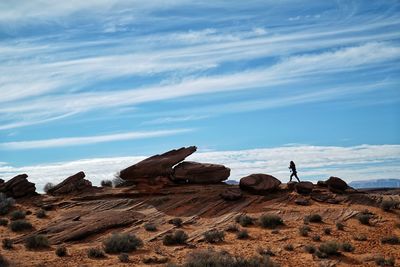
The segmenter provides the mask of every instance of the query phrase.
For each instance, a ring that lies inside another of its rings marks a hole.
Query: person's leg
[[[295,178],[298,180],[299,183],[300,181],[297,175],[297,171],[296,173],[294,173]]]
[[[290,181],[289,182],[293,181],[292,180],[292,178],[294,174],[292,173],[290,176]]]

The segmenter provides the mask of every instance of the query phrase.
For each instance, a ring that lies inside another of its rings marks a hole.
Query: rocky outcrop
[[[288,190],[293,191],[295,190],[295,187],[298,182],[292,181],[291,181],[287,183],[287,188]]]
[[[240,189],[228,189],[220,193],[220,197],[225,200],[229,201],[233,201],[238,200],[242,198],[242,193]]]
[[[327,187],[327,185],[325,181],[321,181],[321,180],[317,182],[317,186],[322,187]]]
[[[28,175],[26,174],[22,174],[14,177],[8,181],[4,183],[0,184],[0,192],[2,192],[6,194],[6,195],[10,197],[17,198],[36,195],[36,189],[35,184],[28,181],[27,179]]]
[[[65,180],[53,187],[48,190],[47,193],[51,195],[59,195],[73,193],[79,192],[93,188],[91,182],[85,179],[84,180],[85,174],[83,171],[81,171],[65,179]]]
[[[230,173],[230,169],[222,165],[205,163],[191,162],[183,162],[174,167],[173,180],[177,182],[186,182],[192,184],[212,184],[221,182],[225,180],[229,177]]]
[[[241,189],[255,194],[266,194],[275,191],[277,191],[281,182],[276,178],[270,175],[264,174],[251,174],[251,175],[241,178],[240,181],[239,185]]]
[[[130,181],[134,183],[144,183],[148,182],[151,183],[151,180],[157,177],[170,177],[173,173],[173,166],[177,164],[196,151],[197,148],[194,145],[189,147],[183,147],[176,150],[172,150],[160,155],[155,155],[125,169],[120,172],[119,177],[125,180]]]
[[[2,179],[0,179],[0,185],[4,183],[5,181]]]
[[[325,183],[332,192],[341,192],[345,191],[348,187],[347,183],[343,180],[340,178],[331,176],[326,182],[325,180]]]
[[[300,194],[310,194],[312,191],[314,187],[313,183],[312,182],[304,181],[295,184],[295,191]]]

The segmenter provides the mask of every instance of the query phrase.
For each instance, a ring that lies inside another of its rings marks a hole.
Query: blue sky
[[[230,164],[235,178],[253,171],[272,173],[286,179],[288,160],[293,159],[302,165],[304,177],[312,180],[330,174],[342,174],[349,180],[380,178],[398,178],[400,158],[400,76],[400,3],[396,1],[175,1],[97,0],[56,2],[48,0],[0,1],[0,176],[7,178],[19,172],[28,172],[37,182],[79,171],[78,167],[93,173],[94,179],[103,178],[144,156],[187,145],[197,145],[200,151],[199,160]],[[325,159],[316,166],[310,156]],[[99,168],[98,161],[104,166],[115,166],[108,169]],[[54,166],[63,170],[55,174]]]

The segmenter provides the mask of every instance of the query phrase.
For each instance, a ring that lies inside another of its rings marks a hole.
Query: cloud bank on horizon
[[[145,156],[194,143],[203,151],[192,157],[199,160],[226,164],[233,169],[233,178],[252,172],[266,172],[282,176],[288,160],[304,163],[305,177],[312,178],[334,171],[352,180],[360,178],[396,178],[400,156],[400,90],[400,3],[396,0],[366,2],[361,0],[339,1],[217,1],[207,2],[184,0],[161,1],[123,0],[96,0],[56,2],[48,0],[0,1],[0,162],[0,176],[8,177],[19,172],[25,172],[41,183],[49,177],[60,179],[82,169],[99,179],[107,176]],[[308,144],[287,147],[287,143]]]

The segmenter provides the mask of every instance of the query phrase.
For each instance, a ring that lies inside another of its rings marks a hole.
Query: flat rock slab
[[[230,174],[230,169],[222,165],[216,164],[202,163],[194,162],[186,161],[188,162],[183,162],[174,167],[173,180],[179,182],[186,182],[192,184],[210,184],[222,182],[228,178]]]
[[[261,195],[276,191],[278,190],[281,183],[279,180],[271,175],[265,174],[251,174],[251,175],[241,178],[240,181],[239,185],[241,189],[255,194],[261,194]]]

